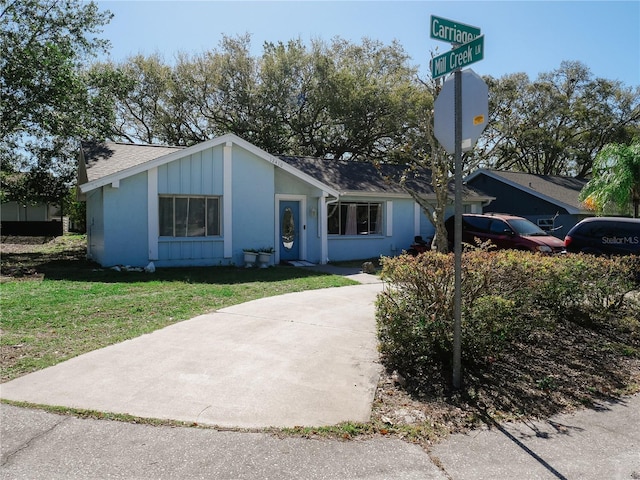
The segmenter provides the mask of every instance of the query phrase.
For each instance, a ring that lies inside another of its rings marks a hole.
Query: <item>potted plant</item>
[[[243,250],[244,258],[244,263],[246,268],[249,268],[254,266],[258,257],[258,251],[254,249],[245,249]]]
[[[258,250],[258,262],[261,268],[267,268],[269,265],[274,250],[271,246],[267,248],[262,248]]]

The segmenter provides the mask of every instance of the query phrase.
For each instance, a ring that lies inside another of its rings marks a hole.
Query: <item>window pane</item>
[[[161,197],[159,200],[159,232],[160,236],[173,236],[173,217],[174,219],[173,210],[173,198]]]
[[[219,199],[215,198],[208,198],[207,201],[207,236],[220,236],[220,220]]]
[[[360,235],[365,235],[369,233],[369,211],[368,213],[369,207],[367,203],[363,205],[357,205],[357,233]]]
[[[205,198],[188,198],[188,215],[187,236],[191,237],[198,236],[205,236]]]
[[[334,235],[340,234],[340,214],[339,216],[340,211],[339,204],[330,204],[328,207],[328,234],[336,234]]]
[[[341,204],[341,234],[346,235],[357,235],[357,207],[355,203],[350,203],[348,204]]]
[[[175,198],[175,237],[183,237],[187,236],[187,227],[188,223],[187,219],[188,211],[188,198]]]
[[[369,215],[369,223],[370,233],[373,234],[380,235],[382,232],[382,204],[370,204]]]

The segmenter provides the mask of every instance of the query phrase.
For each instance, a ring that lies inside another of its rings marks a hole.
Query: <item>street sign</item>
[[[462,113],[462,143],[461,147],[463,152],[471,150],[487,125],[488,119],[488,87],[484,80],[471,69],[462,71],[462,89],[461,93]],[[451,77],[444,82],[443,87],[434,103],[434,135],[449,154],[455,154],[455,102],[454,78]]]
[[[431,15],[430,37],[435,39],[444,41],[450,43],[465,44],[481,35],[481,30],[477,27],[472,26],[435,16]]]
[[[484,34],[470,41],[432,59],[431,64],[432,78],[435,79],[448,73],[476,62],[482,60],[484,55]]]

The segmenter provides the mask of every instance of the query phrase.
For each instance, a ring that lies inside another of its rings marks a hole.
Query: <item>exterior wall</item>
[[[217,146],[158,167],[158,194],[219,196],[221,200],[221,211],[222,233],[220,237],[194,237],[184,238],[160,237],[158,241],[158,258],[155,262],[157,266],[186,266],[243,265],[243,248],[264,248],[273,247],[274,235],[274,165],[234,144],[232,147]],[[230,172],[224,170],[224,148],[231,148]],[[225,255],[225,236],[233,240],[230,255]],[[230,203],[231,219],[225,219],[226,203]],[[225,177],[229,180],[231,192],[225,191]],[[231,227],[225,231],[224,225]]]
[[[218,146],[188,156],[165,165],[158,167],[158,194],[219,196],[224,203],[223,190],[223,146]],[[158,237],[158,259],[154,262],[159,266],[200,266],[231,263],[224,257],[223,240],[224,230],[221,237],[187,237],[183,238],[165,237]],[[149,212],[150,215],[158,215],[158,212]]]
[[[100,263],[104,266],[125,265],[143,267],[148,264],[147,217],[148,208],[147,203],[147,172],[120,180],[118,188],[108,185],[103,188],[104,236],[104,256]]]
[[[350,197],[341,199],[346,202],[356,201],[369,202],[383,202],[383,228],[382,235],[356,235],[352,236],[340,235],[329,235],[328,241],[329,245],[328,260],[333,261],[356,260],[398,255],[408,248],[413,241],[416,227],[414,203],[413,199],[397,198]]]
[[[480,175],[467,182],[471,187],[476,188],[496,198],[488,207],[484,207],[486,212],[506,213],[523,217],[534,216],[555,215],[556,213],[565,214],[569,212],[553,203],[544,200],[529,194],[521,190],[489,177],[485,175]]]
[[[103,263],[104,257],[104,222],[103,199],[103,187],[89,193],[86,200],[87,204],[86,208],[87,216],[86,220],[87,230],[87,254],[88,258],[102,265],[106,265]]]
[[[275,248],[274,242],[275,234],[275,166],[239,147],[234,144],[233,149],[232,195],[233,209],[232,217],[233,239],[233,260],[236,265],[243,265],[243,249]]]
[[[539,220],[548,221],[558,214],[553,223],[555,228],[550,233],[563,240],[568,230],[586,215],[571,215],[562,207],[529,194],[519,189],[484,175],[479,175],[468,182],[470,186],[478,189],[497,198],[489,206],[483,209],[487,212],[495,212],[512,214],[526,218],[537,225]]]
[[[2,203],[0,210],[0,215],[1,221],[47,221],[51,220],[49,213],[50,209],[47,204],[30,205],[24,206],[14,201]]]
[[[570,229],[581,220],[588,217],[590,215],[575,215],[565,214],[563,215],[558,215],[553,222],[553,230],[549,231],[550,234],[564,240],[564,238]],[[548,220],[554,217],[554,215],[546,215],[538,216],[527,215],[526,218],[536,224],[538,224],[538,220]]]

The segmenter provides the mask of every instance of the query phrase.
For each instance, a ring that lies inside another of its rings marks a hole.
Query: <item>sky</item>
[[[252,39],[252,54],[261,56],[263,43],[299,39],[308,44],[311,40],[320,39],[328,42],[336,35],[358,44],[364,36],[389,45],[395,39],[401,44],[422,77],[430,75],[429,60],[433,51],[444,53],[452,47],[447,43],[430,38],[430,19],[432,15],[478,27],[484,35],[484,58],[470,66],[477,74],[498,77],[523,71],[533,81],[542,73],[558,69],[562,61],[579,61],[586,65],[595,77],[618,80],[631,87],[640,86],[640,1],[556,1],[548,0],[526,1],[512,0],[490,1],[485,0],[465,1],[379,1],[371,0],[349,1],[242,1],[111,0],[96,2],[101,10],[110,10],[115,16],[104,29],[102,37],[111,41],[110,59],[119,63],[131,55],[159,53],[170,64],[178,52],[197,54],[218,46],[223,35],[234,36],[249,33]]]

